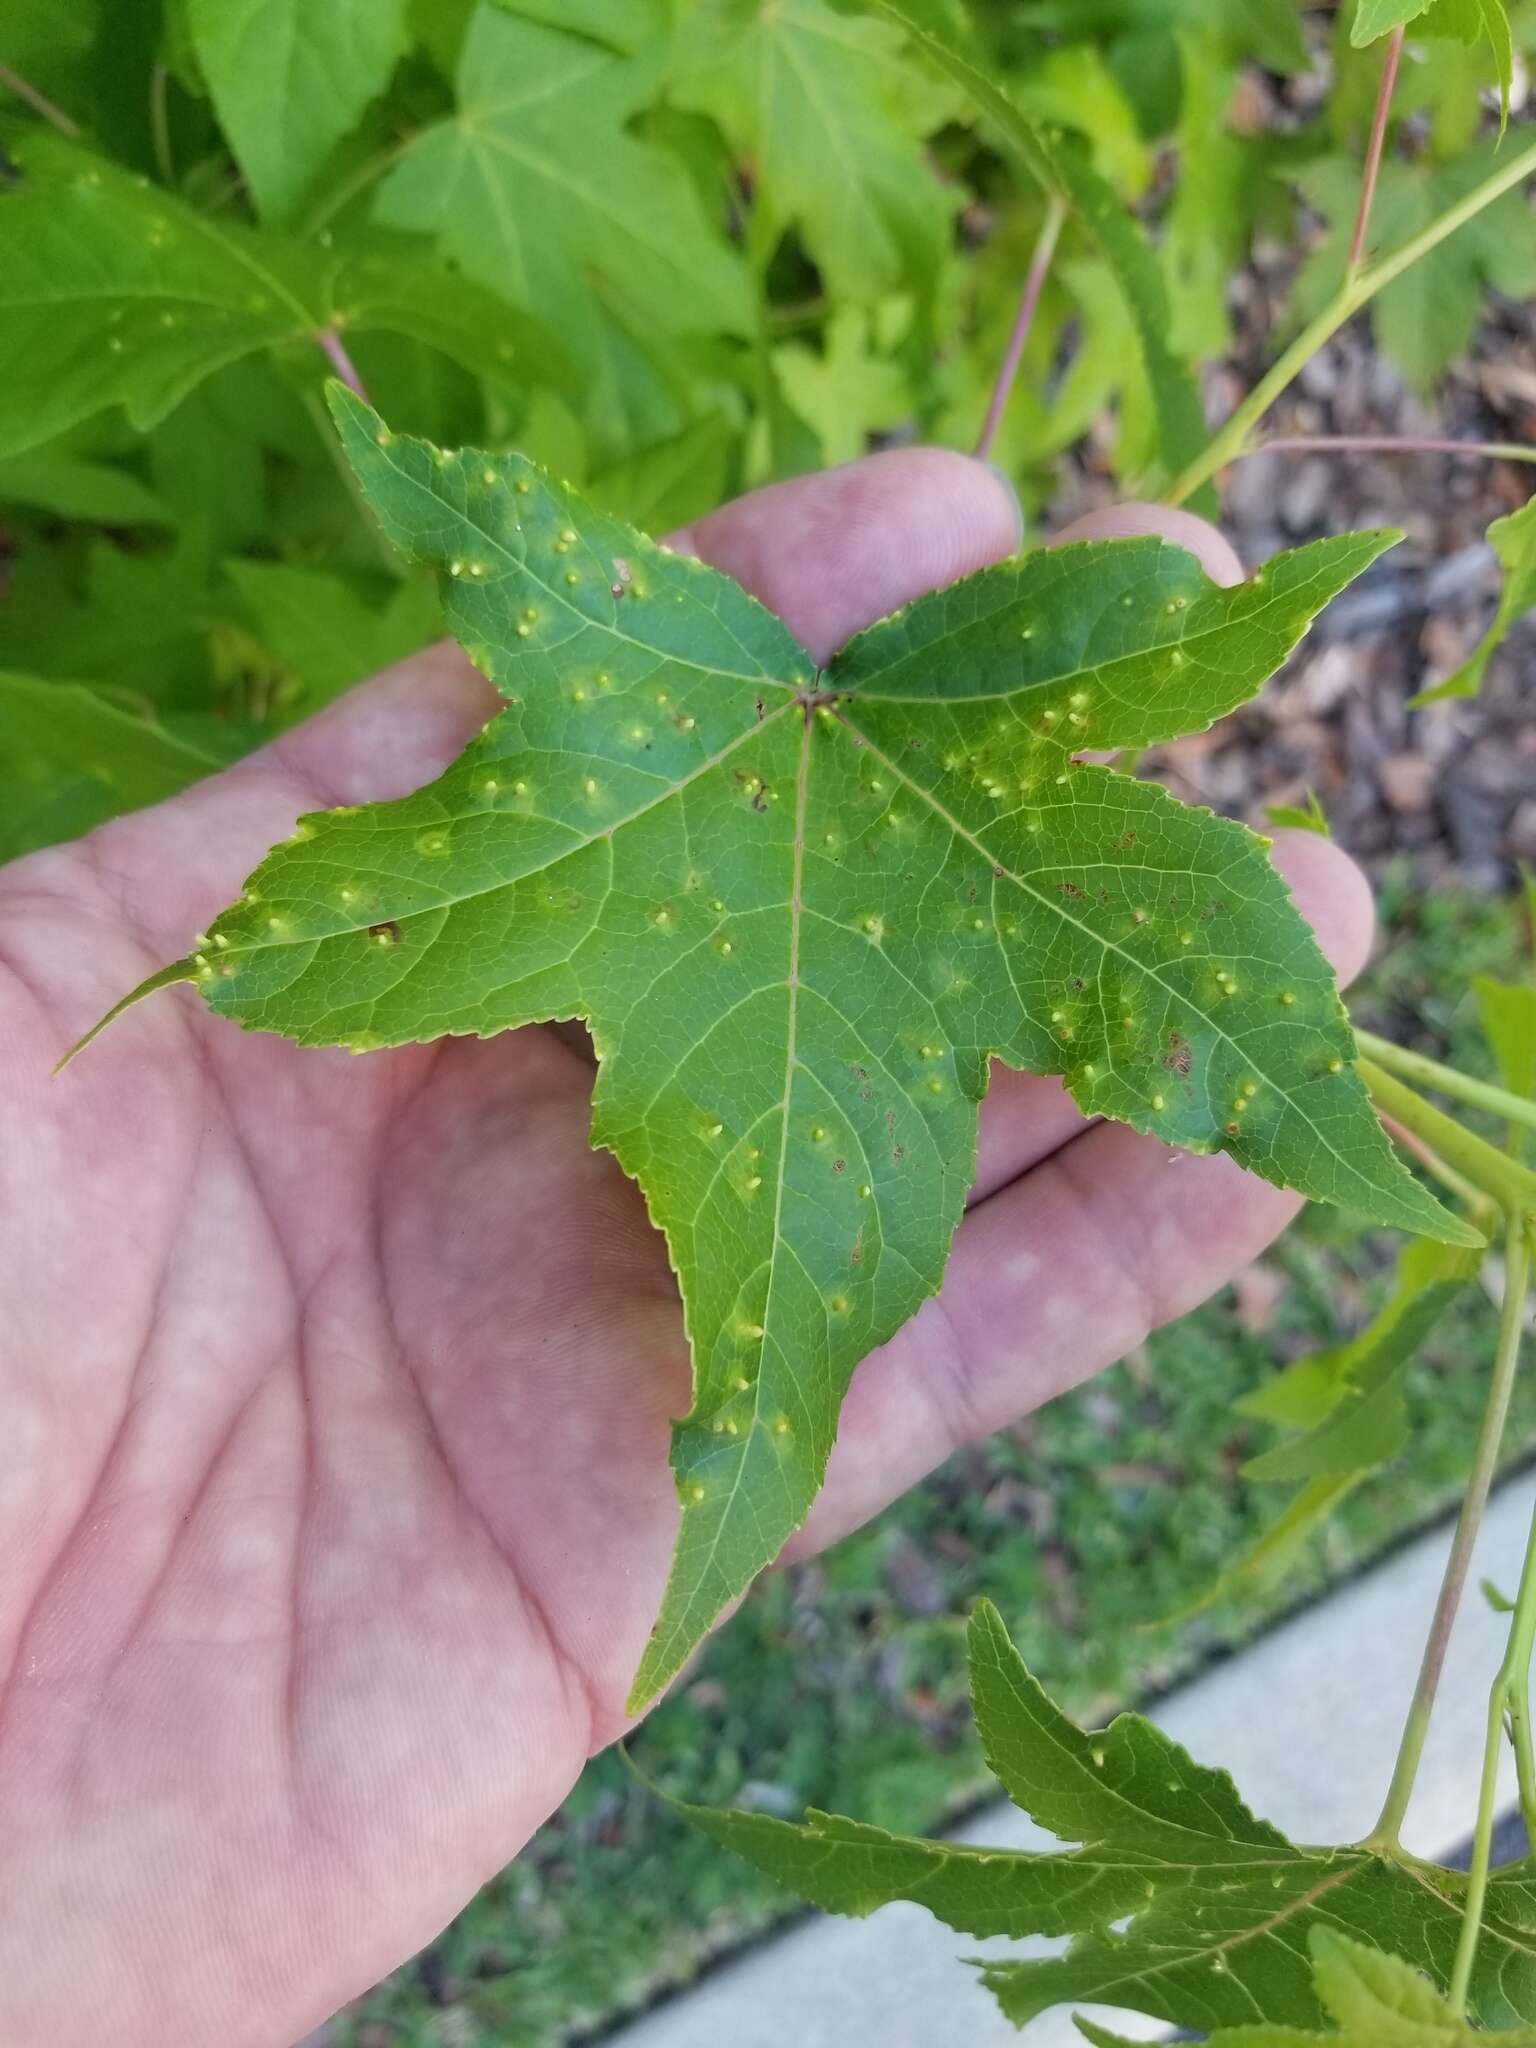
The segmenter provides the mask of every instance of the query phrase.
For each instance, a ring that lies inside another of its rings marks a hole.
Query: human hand
[[[495,706],[494,692],[452,649],[407,661],[246,762],[176,799],[0,872],[0,1802],[0,2037],[12,2048],[185,2043],[280,2048],[423,1944],[517,1850],[624,1722],[623,1700],[659,1600],[678,1512],[666,1461],[669,1418],[687,1405],[688,1362],[673,1276],[634,1186],[586,1141],[592,1069],[576,1033],[542,1027],[355,1058],[241,1033],[180,991],[134,1011],[59,1082],[48,1069],[94,1015],[187,942],[301,811],[401,794],[440,772]],[[858,1524],[949,1453],[1094,1372],[1209,1294],[1273,1238],[1298,1204],[1222,1159],[1184,1159],[1121,1127],[1087,1124],[1058,1083],[999,1071],[983,1111],[979,1177],[942,1293],[856,1375],[824,1492],[792,1551],[803,1556]],[[1013,550],[1016,515],[996,477],[961,456],[909,449],[756,493],[678,538],[762,595],[819,657],[894,606]],[[1275,853],[1340,970],[1357,968],[1370,936],[1370,900],[1356,870],[1326,841],[1294,834]],[[1198,520],[1160,511],[1154,523],[1235,581],[1231,550]]]

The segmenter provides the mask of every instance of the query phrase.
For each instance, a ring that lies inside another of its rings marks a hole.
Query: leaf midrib
[[[797,777],[790,898],[790,952],[787,977],[788,1005],[784,1086],[780,1099],[781,1137],[763,1318],[765,1331],[770,1331],[774,1283],[782,1237],[782,1224],[790,1125],[790,1107],[797,1062],[800,938],[804,915],[803,884],[813,719],[805,715]],[[761,1425],[764,1372],[761,1356],[753,1386],[750,1428],[734,1466],[730,1487],[715,1507],[714,1530],[704,1554],[700,1580],[713,1567],[724,1531],[731,1519],[747,1465],[747,1450]]]

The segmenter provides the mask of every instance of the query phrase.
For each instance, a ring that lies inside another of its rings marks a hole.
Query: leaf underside
[[[1028,1673],[994,1609],[983,1603],[970,1626],[971,1695],[988,1763],[1015,1804],[1074,1849],[1026,1854],[903,1838],[854,1821],[813,1813],[805,1824],[673,1804],[706,1833],[825,1910],[862,1915],[895,1898],[920,1902],[953,1929],[980,1937],[1071,1937],[1060,1955],[984,1964],[982,1976],[1016,2025],[1066,2001],[1098,2001],[1143,2013],[1212,2036],[1237,2048],[1304,2043],[1315,2037],[1268,2029],[1321,2029],[1331,2013],[1358,2048],[1399,2040],[1444,2048],[1463,2039],[1434,1985],[1447,1982],[1460,1933],[1465,1877],[1370,1849],[1300,1847],[1246,1808],[1228,1774],[1201,1765],[1145,1718],[1127,1713],[1096,1734],[1079,1731]],[[1536,1866],[1529,1862],[1495,1872],[1468,2006],[1475,2021],[1505,2027],[1536,2018]],[[1387,2019],[1423,2025],[1424,2033],[1384,2031]],[[1117,2037],[1084,2027],[1087,2038],[1113,2044]]]
[[[1468,1236],[1396,1162],[1353,1070],[1353,1040],[1328,967],[1253,835],[1108,769],[1075,763],[1076,750],[1141,744],[1204,727],[1272,673],[1319,607],[1388,544],[1389,535],[1345,536],[1280,556],[1246,585],[1219,590],[1185,552],[1152,538],[1081,545],[998,564],[858,635],[820,674],[783,625],[725,575],[656,546],[514,455],[443,451],[390,431],[339,385],[331,393],[346,451],[389,538],[440,573],[449,625],[507,703],[445,776],[408,799],[313,817],[270,855],[185,969],[218,1014],[307,1043],[372,1048],[581,1016],[600,1060],[592,1133],[639,1183],[671,1249],[693,1352],[694,1404],[673,1435],[682,1524],[667,1597],[633,1694],[646,1701],[802,1520],[820,1484],[850,1373],[938,1288],[971,1175],[989,1058],[1066,1080],[1079,1104],[1195,1151],[1225,1150],[1263,1176],[1413,1231]]]

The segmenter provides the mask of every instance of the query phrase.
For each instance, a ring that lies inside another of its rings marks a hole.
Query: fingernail
[[[1001,485],[1012,504],[1016,521],[1016,542],[1022,544],[1026,531],[1026,519],[1021,499],[1015,481],[1002,466],[989,459],[983,465]]]

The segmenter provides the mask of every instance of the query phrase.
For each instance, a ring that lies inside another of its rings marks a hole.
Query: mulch
[[[1480,639],[1497,601],[1501,573],[1482,535],[1491,519],[1519,508],[1536,485],[1536,468],[1473,457],[1333,451],[1258,455],[1230,466],[1222,482],[1226,526],[1244,561],[1253,566],[1281,548],[1350,528],[1394,526],[1408,536],[1328,609],[1296,656],[1256,701],[1216,728],[1145,756],[1145,768],[1183,796],[1264,828],[1265,806],[1297,803],[1315,789],[1341,843],[1372,869],[1407,860],[1415,882],[1501,890],[1536,853],[1536,614],[1517,627],[1490,665],[1480,698],[1409,709],[1410,697],[1454,670]],[[1432,412],[1407,390],[1360,320],[1339,333],[1274,409],[1263,430],[1267,436],[1413,434],[1530,443],[1536,440],[1536,305],[1494,301],[1469,360],[1447,378]],[[1224,417],[1265,367],[1295,255],[1277,249],[1242,273],[1233,286],[1237,336],[1232,357],[1206,380],[1210,417]],[[1091,452],[1071,465],[1052,510],[1053,525],[1114,496],[1110,476],[1093,470]]]

